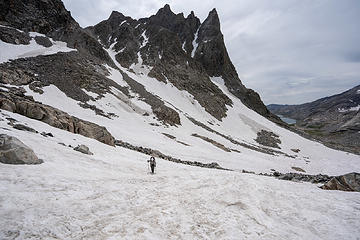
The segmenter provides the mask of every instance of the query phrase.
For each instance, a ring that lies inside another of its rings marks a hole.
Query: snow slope
[[[273,169],[282,172],[294,171],[291,167],[300,167],[310,174],[321,174],[339,175],[355,171],[360,172],[360,160],[359,156],[327,148],[321,144],[303,138],[276,125],[243,105],[240,100],[233,96],[224,85],[221,78],[212,78],[213,82],[234,101],[233,107],[229,107],[226,118],[220,121],[211,116],[188,92],[179,90],[169,82],[166,84],[141,73],[136,74],[117,64],[121,71],[108,67],[111,73],[108,77],[123,86],[127,86],[120,72],[125,72],[136,81],[144,86],[147,90],[160,98],[170,107],[178,110],[181,120],[181,126],[164,126],[154,118],[151,107],[133,93],[134,98],[128,98],[119,91],[114,89],[99,100],[90,100],[89,103],[108,113],[115,113],[118,117],[110,119],[97,115],[91,110],[80,107],[78,102],[68,97],[56,87],[52,85],[43,88],[44,93],[40,94],[32,91],[26,85],[27,94],[32,96],[36,100],[60,109],[74,116],[105,126],[115,138],[128,142],[134,145],[146,147],[159,150],[165,154],[185,160],[198,161],[206,163],[217,162],[223,167],[238,170],[244,170],[259,172],[269,172]],[[274,156],[258,152],[233,143],[223,137],[199,127],[190,121],[187,116],[191,117],[213,129],[240,142],[257,146],[255,141],[256,133],[263,129],[274,132],[280,136],[281,144],[281,151],[289,155],[296,156],[294,159],[281,154]],[[212,139],[235,151],[226,152],[203,140],[191,135],[195,133]],[[163,133],[169,134],[176,137],[176,141],[163,135]],[[296,155],[291,149],[301,149]],[[83,91],[93,97],[94,93]],[[177,141],[188,144],[190,146],[183,145]],[[150,116],[143,116],[147,112]]]
[[[0,117],[1,131],[16,137],[32,148],[39,157],[44,160],[44,164],[31,166],[0,164],[0,239],[328,239],[360,239],[360,193],[321,190],[314,184],[283,181],[272,178],[226,171],[186,166],[158,159],[157,175],[149,175],[146,163],[148,156],[119,147],[111,147],[94,140],[57,129],[43,123],[1,110]],[[50,132],[54,134],[53,138],[9,128],[5,116],[11,117],[40,131]],[[58,144],[60,142],[73,145],[86,144],[94,154],[90,156],[75,151],[68,147]]]

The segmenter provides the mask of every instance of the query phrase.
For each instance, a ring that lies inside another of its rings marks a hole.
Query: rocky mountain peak
[[[190,11],[192,12],[186,17],[189,18],[195,18],[196,17],[194,13],[194,11]]]
[[[170,5],[169,4],[165,4],[164,7],[159,10],[160,11],[168,12],[169,13],[173,13],[171,10]]]
[[[172,12],[171,8],[170,8],[169,4],[165,4],[163,8],[160,8],[156,14],[155,15],[156,17],[161,18],[172,17],[176,16],[176,14]]]
[[[171,10],[169,5],[167,3],[163,8],[159,9],[157,13],[149,18],[149,20],[150,24],[163,27],[172,31],[176,31],[179,26],[179,25],[184,24],[185,20],[183,13],[176,14]]]
[[[121,13],[117,11],[112,11],[112,12],[109,17],[108,20],[123,19],[126,17]]]
[[[203,28],[210,27],[219,31],[220,31],[220,22],[218,14],[215,7],[209,13],[207,18],[205,20],[202,25]]]
[[[257,93],[245,87],[241,82],[227,52],[220,26],[220,19],[215,8],[211,10],[203,23],[195,15],[193,11],[185,18],[182,13],[175,14],[167,3],[163,8],[159,9],[155,15],[138,20],[134,20],[117,12],[113,12],[108,20],[103,21],[93,27],[94,36],[99,38],[105,47],[109,48],[112,44],[116,52],[116,60],[123,66],[127,68],[140,62],[151,67],[150,76],[164,82],[168,79],[177,87],[182,90],[186,90],[192,94],[206,110],[218,119],[225,117],[227,109],[226,105],[231,105],[231,100],[218,91],[208,77],[222,77],[228,89],[248,107],[265,116],[274,120],[279,120],[268,111]]]
[[[213,10],[209,12],[208,16],[202,24],[199,30],[199,40],[205,41],[209,41],[218,39],[224,47],[225,48],[223,37],[220,28],[220,21],[217,13],[215,7]]]

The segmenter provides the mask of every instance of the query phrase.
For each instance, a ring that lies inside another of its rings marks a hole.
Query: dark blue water
[[[295,124],[296,122],[296,120],[294,119],[288,118],[281,115],[276,115],[278,116],[282,119],[281,120],[289,124]]]

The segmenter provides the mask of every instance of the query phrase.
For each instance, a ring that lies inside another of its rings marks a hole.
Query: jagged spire
[[[186,17],[189,18],[195,18],[195,16],[194,11],[190,11],[192,12]]]
[[[170,6],[169,4],[165,4],[163,8],[165,11],[171,11]]]
[[[111,16],[110,14],[109,19],[120,18],[124,18],[125,16],[121,13],[117,11],[112,11]]]
[[[220,21],[217,13],[216,8],[213,8],[209,13],[207,18],[205,20],[202,25],[208,27],[212,26],[210,27],[216,29],[220,31]]]
[[[174,14],[175,15],[170,8],[170,5],[169,4],[165,4],[163,8],[160,8],[156,14],[157,15],[166,14],[166,15],[170,14]]]

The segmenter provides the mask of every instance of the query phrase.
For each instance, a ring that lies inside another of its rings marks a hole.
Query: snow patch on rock
[[[192,43],[193,47],[193,49],[191,53],[191,54],[192,59],[195,55],[196,49],[197,51],[198,44],[197,40],[198,38],[198,34],[200,27],[196,32],[194,36],[194,39]]]
[[[59,52],[67,52],[76,51],[78,50],[67,47],[67,43],[60,41],[54,41],[53,39],[49,38],[53,45],[49,47],[45,47],[36,43],[37,42],[33,39],[30,40],[30,44],[26,45],[18,44],[20,45],[7,43],[0,40],[0,63],[6,62],[10,60],[14,60],[19,58],[23,58],[34,57],[41,55],[48,55],[55,54]],[[29,32],[30,36],[33,38],[38,36],[47,37],[44,35],[39,33],[33,32]]]

